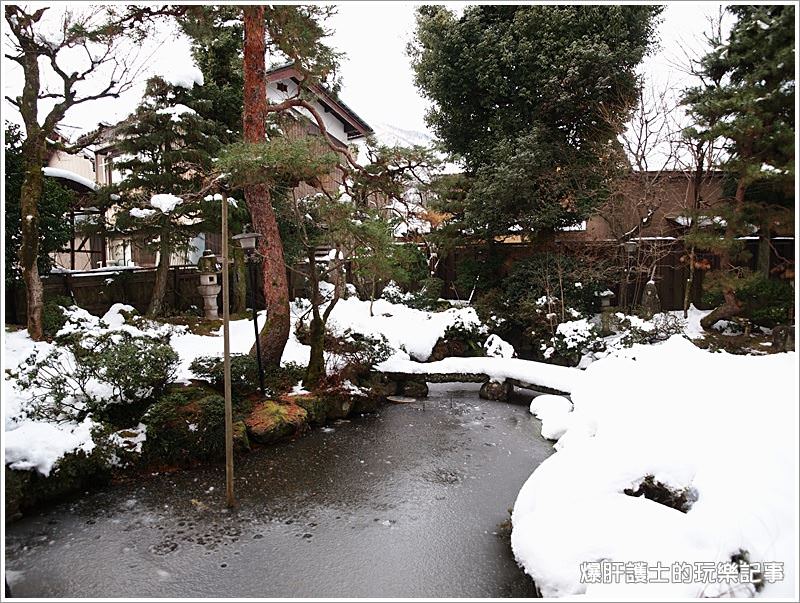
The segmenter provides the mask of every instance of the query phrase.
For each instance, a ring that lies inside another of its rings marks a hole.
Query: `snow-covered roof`
[[[43,167],[42,170],[45,176],[69,180],[86,187],[91,190],[97,190],[99,185],[92,180],[69,170],[51,167]]]

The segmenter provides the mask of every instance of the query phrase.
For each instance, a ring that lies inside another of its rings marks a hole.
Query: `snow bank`
[[[334,308],[329,321],[329,326],[336,334],[343,334],[346,329],[356,332],[377,337],[385,336],[390,346],[399,352],[398,357],[406,359],[411,357],[423,361],[427,360],[439,338],[443,336],[447,328],[459,324],[467,328],[480,328],[481,322],[473,308],[451,308],[441,312],[433,312],[415,309],[381,299],[375,301],[373,305],[373,315],[370,316],[368,301],[362,301],[355,297],[340,300]]]
[[[557,452],[540,465],[521,489],[513,510],[512,548],[518,562],[531,575],[545,596],[584,594],[607,597],[677,597],[718,596],[725,593],[748,594],[745,585],[704,583],[696,574],[686,582],[656,583],[594,583],[591,563],[608,562],[670,566],[675,563],[725,564],[743,549],[752,563],[783,563],[784,580],[768,583],[760,594],[769,597],[792,595],[795,576],[797,441],[797,355],[793,353],[758,356],[740,356],[704,351],[677,335],[660,345],[637,346],[591,364],[571,392],[574,409],[556,446]],[[641,497],[627,496],[622,490],[636,487],[647,475],[675,490],[692,488],[699,498],[686,513]],[[548,400],[536,399],[537,411],[547,414]]]
[[[5,431],[5,463],[13,469],[22,470],[36,470],[45,476],[49,475],[56,461],[66,454],[80,450],[89,453],[94,449],[95,445],[92,439],[91,432],[95,424],[88,418],[78,425],[58,425],[50,423],[29,421],[10,431]]]

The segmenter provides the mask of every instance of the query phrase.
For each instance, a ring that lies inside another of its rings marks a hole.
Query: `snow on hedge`
[[[794,478],[797,474],[797,357],[795,352],[762,356],[743,356],[703,351],[684,338],[676,335],[661,345],[637,346],[591,364],[572,392],[573,413],[569,413],[564,399],[535,399],[531,409],[542,417],[555,438],[561,430],[555,453],[539,466],[521,489],[513,510],[512,547],[517,560],[546,596],[585,594],[606,597],[685,597],[751,594],[746,585],[702,583],[694,576],[689,582],[596,584],[596,566],[603,562],[670,566],[674,563],[705,563],[718,570],[744,550],[750,563],[783,564],[784,580],[767,583],[760,595],[771,597],[792,595],[795,576],[796,499]],[[624,489],[635,489],[647,475],[676,492],[691,492],[697,499],[686,513],[646,498],[626,495]]]
[[[168,65],[168,68],[161,76],[166,82],[174,86],[180,87],[191,90],[195,84],[201,86],[204,84],[204,77],[202,71],[193,63],[185,63],[178,65]]]

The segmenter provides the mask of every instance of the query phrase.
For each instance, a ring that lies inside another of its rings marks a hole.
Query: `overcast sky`
[[[424,118],[427,102],[414,86],[406,46],[413,36],[415,3],[393,2],[342,2],[338,8],[338,14],[327,23],[332,31],[331,44],[346,55],[341,70],[343,87],[341,93],[343,100],[372,125],[387,124],[404,129],[426,131]],[[708,18],[718,13],[721,5],[713,2],[668,2],[659,29],[661,46],[655,55],[646,59],[641,68],[646,77],[658,85],[669,83],[675,86],[685,85],[688,79],[676,65],[685,62],[685,50],[700,49],[703,33],[708,30]],[[112,122],[122,118],[132,111],[140,98],[146,76],[142,74],[140,85],[119,99],[97,101],[80,106],[68,113],[64,123],[83,129],[92,129],[100,120]],[[188,42],[175,36],[165,27],[145,46],[143,54],[154,53],[149,64],[149,73],[160,73],[177,70],[190,59]],[[17,66],[3,58],[3,95],[17,96],[21,89],[21,74]],[[12,114],[12,107],[4,101],[4,118],[19,121]],[[53,14],[63,10],[64,3],[51,5]],[[447,3],[458,11],[464,3]]]

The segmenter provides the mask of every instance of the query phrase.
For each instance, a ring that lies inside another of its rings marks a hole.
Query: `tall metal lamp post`
[[[242,233],[231,237],[239,243],[245,254],[248,267],[248,285],[251,292],[253,325],[254,325],[256,355],[259,373],[259,384],[262,395],[266,395],[264,383],[264,376],[260,346],[256,304],[256,291],[254,270],[256,259],[258,255],[256,249],[257,241],[262,235],[259,233],[251,232],[249,225],[245,225]]]

